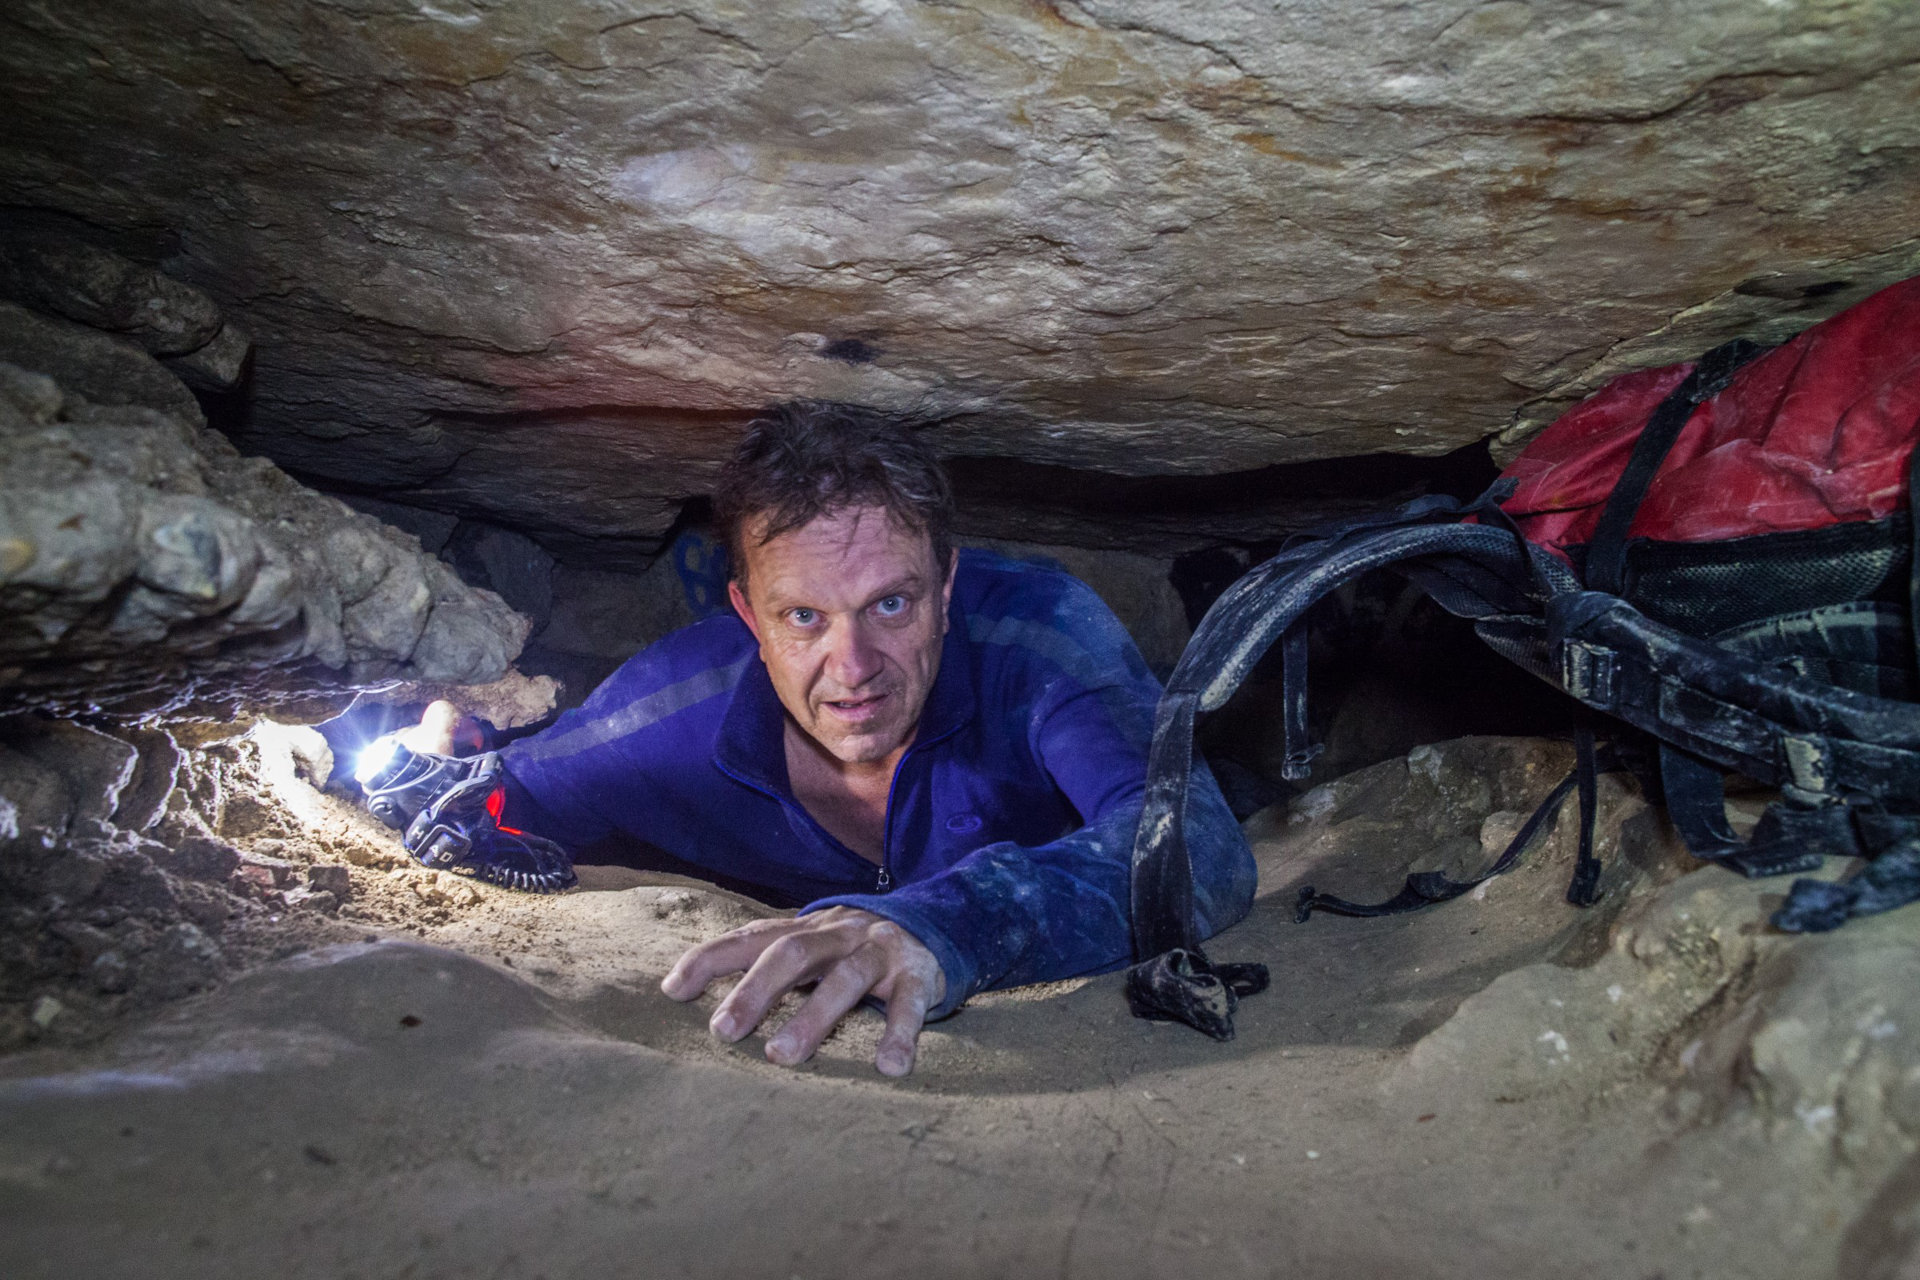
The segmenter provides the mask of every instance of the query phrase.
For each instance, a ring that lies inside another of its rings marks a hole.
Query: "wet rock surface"
[[[21,9],[6,18],[0,189],[10,226],[77,230],[214,298],[258,339],[245,446],[329,484],[398,493],[573,547],[660,540],[757,406],[803,393],[929,414],[947,451],[1120,474],[1215,473],[1367,453],[1442,454],[1503,431],[1521,435],[1610,372],[1692,355],[1740,332],[1777,337],[1919,268],[1913,235],[1920,25],[1904,0],[1843,5],[1492,3],[1141,4],[1127,0],[961,5],[810,0],[805,4],[312,6],[218,0],[91,1]]]

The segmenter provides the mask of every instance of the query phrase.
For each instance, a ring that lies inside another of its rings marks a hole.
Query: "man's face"
[[[752,520],[743,532],[746,584],[730,583],[731,603],[759,641],[760,654],[781,702],[797,725],[842,763],[882,762],[911,742],[924,704],[938,671],[952,583],[951,566],[937,565],[926,533],[905,528],[882,507],[856,507],[825,515],[762,544]]]

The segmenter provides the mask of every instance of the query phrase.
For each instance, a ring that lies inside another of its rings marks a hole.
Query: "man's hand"
[[[810,998],[766,1043],[766,1058],[786,1067],[807,1061],[842,1017],[869,994],[886,1002],[886,1027],[875,1054],[876,1069],[892,1077],[910,1073],[926,1012],[944,997],[945,977],[932,953],[904,928],[868,912],[839,906],[802,918],[759,921],[687,951],[663,980],[662,990],[680,1002],[697,998],[716,977],[745,970],[745,976],[719,1006],[709,1024],[714,1035],[731,1044],[751,1033],[787,992],[807,982],[818,981]]]
[[[419,724],[398,733],[396,739],[400,745],[414,752],[450,756],[479,750],[484,741],[477,722],[461,712],[455,704],[445,700],[437,700],[427,707]]]

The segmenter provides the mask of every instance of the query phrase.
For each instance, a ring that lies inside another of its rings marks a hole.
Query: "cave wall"
[[[0,19],[0,198],[7,227],[75,230],[206,290],[256,339],[249,406],[224,427],[300,475],[530,531],[558,550],[627,539],[648,551],[706,480],[748,411],[793,394],[856,400],[933,416],[948,452],[1124,474],[1215,473],[1376,452],[1439,455],[1494,436],[1501,450],[1610,372],[1687,356],[1739,331],[1777,337],[1920,267],[1920,10],[1905,0],[1828,3],[1353,0],[1280,4],[1001,0],[970,4],[821,0],[779,5],[350,0],[79,0],[10,5]]]

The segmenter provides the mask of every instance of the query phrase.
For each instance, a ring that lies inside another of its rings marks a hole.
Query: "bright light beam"
[[[389,763],[398,745],[398,733],[393,733],[377,738],[358,754],[353,772],[354,779],[364,787]]]

